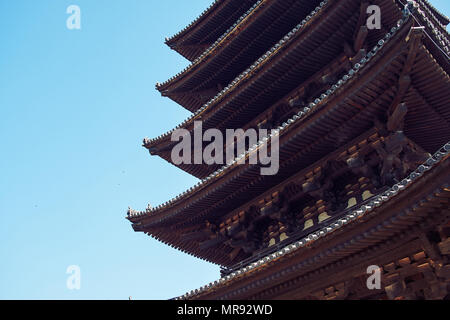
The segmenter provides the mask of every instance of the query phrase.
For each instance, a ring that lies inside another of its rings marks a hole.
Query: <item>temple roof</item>
[[[256,166],[239,166],[234,163],[219,170],[186,192],[162,205],[144,212],[129,211],[129,218],[136,230],[149,232],[158,239],[206,260],[225,265],[229,264],[224,256],[220,256],[220,250],[203,252],[195,248],[195,244],[182,241],[174,232],[168,234],[165,226],[172,226],[176,223],[186,225],[198,223],[205,220],[204,213],[226,214],[234,208],[217,207],[232,202],[235,207],[245,203],[249,198],[255,198],[261,189],[267,190],[268,186],[277,184],[299,170],[313,164],[329,152],[324,151],[334,149],[335,141],[327,132],[334,131],[335,136],[340,133],[350,139],[370,128],[373,115],[384,110],[380,108],[379,103],[388,104],[394,95],[395,82],[390,78],[386,78],[386,74],[399,74],[405,58],[405,51],[409,42],[403,40],[411,25],[409,23],[398,32],[396,27],[380,41],[375,48],[364,57],[344,77],[307,107],[284,124],[279,128],[280,144],[280,174],[275,177],[267,178],[264,184]],[[425,94],[420,88],[427,85],[428,81],[436,81],[449,86],[449,76],[437,65],[429,52],[422,45],[416,64],[422,66],[415,69],[414,79],[420,85],[407,92],[407,101],[414,101],[417,108],[407,120],[406,129],[407,134],[416,137],[425,150],[434,150],[444,143],[445,135],[436,135],[435,131],[449,132],[449,114],[446,110],[450,92],[441,87],[429,88]],[[367,106],[368,110],[359,114],[354,104],[359,100],[365,100],[375,91],[376,96],[381,94],[381,100],[375,100]],[[417,117],[429,124],[433,123],[432,128],[416,128]],[[249,151],[255,151],[261,144],[270,143],[269,141],[261,141]],[[242,188],[246,184],[245,197],[242,197]],[[366,70],[371,70],[371,74],[364,76]],[[432,73],[435,80],[428,79]],[[349,118],[342,117],[346,112]],[[240,193],[242,198],[235,198]],[[350,104],[349,99],[355,101]]]
[[[181,31],[171,37],[166,39],[166,44],[173,49],[191,61],[195,60],[201,53],[213,43],[245,12],[254,4],[255,0],[216,0],[198,17]]]
[[[318,51],[313,55],[319,57],[321,61],[326,61],[339,54],[333,44],[345,42],[345,38],[333,41],[324,41],[325,48],[314,49],[314,39],[310,38],[312,33],[318,33],[314,36],[318,39],[327,35],[324,31],[328,28],[323,24],[327,22],[333,24],[333,20],[321,20],[320,14],[325,7],[325,2],[321,2],[322,10],[316,9],[304,20],[305,24],[304,28],[312,28],[305,30],[298,26],[269,50],[249,68],[243,72],[217,95],[191,116],[174,129],[154,139],[145,141],[144,146],[149,149],[152,155],[158,155],[171,163],[170,151],[174,144],[170,140],[170,136],[173,131],[180,128],[192,130],[194,121],[202,120],[204,129],[211,128],[221,129],[226,128],[243,127],[259,112],[263,111],[265,105],[269,106],[271,101],[277,101],[271,92],[278,94],[277,99],[290,99],[279,93],[286,93],[286,85],[271,88],[269,84],[278,81],[279,75],[272,76],[273,70],[280,70],[284,67],[287,73],[290,66],[296,58],[291,54],[287,56],[286,51],[294,51],[291,46],[296,45],[297,55]],[[448,33],[438,28],[429,7],[424,4],[418,8],[416,18],[418,25],[425,25],[427,32],[426,43],[435,58],[448,74],[450,72],[450,66],[447,59],[450,54],[450,42]],[[203,178],[219,168],[214,166],[190,165],[183,164],[178,167],[199,178]],[[250,93],[260,86],[268,86],[265,95],[252,102]],[[390,12],[391,16],[384,15],[383,22],[387,25],[392,25],[399,15],[400,11]],[[303,68],[297,70],[298,74],[312,76],[311,67],[315,62],[308,61]],[[322,22],[321,28],[315,28],[311,26],[315,19]],[[301,37],[303,33],[310,36],[305,39]],[[292,83],[299,80],[298,76],[294,81],[286,79]],[[245,107],[241,107],[242,101],[246,101]],[[233,112],[233,117],[228,115]],[[272,67],[275,63],[277,68]],[[309,78],[304,76],[303,80]],[[284,49],[289,46],[289,50]],[[282,72],[278,73],[285,76]]]
[[[450,65],[448,62],[450,59],[450,36],[447,31],[445,26],[441,25],[439,21],[427,5],[426,1],[419,0],[418,3],[421,4],[416,13],[414,18],[418,24],[425,27],[427,31],[425,41],[436,59],[443,67],[446,72],[450,74]]]
[[[158,155],[170,162],[171,156],[170,151],[174,144],[170,139],[172,133],[177,129],[183,128],[193,130],[194,121],[201,120],[205,130],[209,128],[216,128],[221,130],[225,128],[243,128],[260,113],[281,99],[289,100],[289,92],[301,82],[305,82],[321,70],[324,64],[331,63],[335,58],[343,53],[343,43],[352,41],[351,36],[359,16],[358,10],[359,2],[355,1],[324,1],[315,9],[298,25],[262,56],[256,62],[243,72],[218,94],[195,113],[175,128],[152,140],[146,139],[143,144],[154,155]],[[204,178],[218,168],[213,166],[190,165],[180,164],[180,168],[197,177]],[[391,8],[396,8],[385,14],[383,20],[385,28],[389,29],[401,16],[400,10],[389,4]],[[375,31],[370,33],[371,43],[375,44],[382,33]],[[306,57],[299,62],[299,57]],[[265,88],[262,93],[260,88]]]
[[[165,82],[156,86],[163,96],[169,97],[190,111],[195,112],[205,103],[217,94],[224,87],[275,44],[281,38],[294,28],[298,22],[304,18],[319,4],[321,0],[306,1],[286,0],[282,1],[276,0],[259,0],[246,12],[220,37],[185,69]]]
[[[394,185],[383,193],[376,196],[368,203],[353,210],[337,221],[332,222],[320,229],[307,235],[301,239],[285,246],[276,252],[266,255],[220,279],[175,298],[175,300],[194,299],[241,299],[256,287],[264,287],[274,276],[273,271],[276,267],[279,275],[281,265],[284,277],[294,272],[297,276],[311,270],[316,270],[323,260],[341,259],[381,241],[395,235],[396,240],[404,238],[404,242],[413,241],[404,235],[411,234],[408,229],[432,213],[447,209],[450,193],[449,175],[450,163],[450,141],[437,152],[401,182]],[[289,261],[289,268],[283,263]],[[407,233],[400,233],[403,229]],[[294,267],[294,260],[298,264]],[[354,229],[358,229],[356,235]],[[366,259],[366,265],[370,264]]]
[[[445,28],[450,22],[450,18],[445,15],[434,7],[428,0],[417,0],[420,4],[425,5],[427,10],[429,10],[434,19],[438,20],[442,27],[445,29]]]

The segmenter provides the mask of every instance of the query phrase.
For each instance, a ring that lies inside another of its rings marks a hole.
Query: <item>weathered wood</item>
[[[399,131],[403,131],[405,117],[408,111],[408,108],[404,102],[396,107],[395,107],[393,113],[392,111],[392,115],[388,118],[387,127],[387,129],[392,132]]]
[[[450,238],[448,238],[440,243],[439,244],[439,249],[441,253],[441,254],[446,255],[450,255]]]
[[[280,170],[278,175],[263,178],[258,172],[259,167],[251,165],[228,167],[204,181],[196,188],[153,210],[131,217],[135,230],[142,231],[171,246],[225,267],[240,268],[264,257],[270,261],[239,278],[221,283],[219,287],[198,296],[213,298],[277,298],[281,297],[333,299],[372,298],[442,298],[448,281],[447,248],[444,229],[438,242],[425,233],[448,222],[448,194],[434,195],[448,176],[448,161],[440,159],[439,165],[426,172],[412,185],[395,185],[400,190],[385,203],[374,197],[405,178],[430,156],[426,151],[434,152],[447,134],[448,113],[445,109],[449,88],[441,59],[422,37],[422,31],[410,28],[415,22],[411,19],[402,25],[395,34],[382,34],[398,24],[398,6],[391,1],[381,0],[378,4],[391,13],[384,15],[382,31],[368,32],[366,24],[368,1],[343,0],[328,3],[325,9],[315,14],[295,35],[258,60],[252,69],[228,86],[255,58],[248,48],[258,43],[258,56],[279,39],[263,39],[273,21],[265,20],[261,36],[243,43],[247,30],[238,28],[244,25],[254,28],[264,14],[275,8],[284,8],[277,21],[280,25],[289,21],[286,1],[268,1],[263,10],[236,26],[236,34],[220,43],[221,47],[214,57],[209,52],[194,66],[160,87],[160,91],[179,102],[198,108],[225,88],[226,92],[179,127],[192,131],[194,120],[204,120],[205,128],[264,128],[271,129],[283,125],[280,135]],[[382,264],[384,272],[383,289],[369,293],[363,286],[367,263]],[[163,135],[161,139],[147,140],[145,144],[152,154],[158,154],[170,161],[171,135]],[[184,165],[181,168],[203,179],[221,166]],[[286,246],[306,237],[309,243],[285,255],[272,257],[274,251],[291,249]],[[226,51],[237,53],[225,62]],[[369,43],[378,45],[373,49],[368,47]],[[419,136],[422,129],[426,134]]]
[[[357,33],[353,48],[354,52],[358,52],[362,49],[367,37],[368,33],[368,28],[365,26],[361,26],[359,29],[358,33]]]

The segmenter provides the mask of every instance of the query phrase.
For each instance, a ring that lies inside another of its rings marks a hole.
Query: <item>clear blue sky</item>
[[[156,157],[151,157],[141,145],[143,137],[154,137],[170,129],[187,117],[189,113],[168,99],[161,97],[154,88],[154,83],[164,81],[185,67],[189,62],[163,44],[165,39],[183,28],[209,6],[212,0],[179,1],[131,0],[0,0],[0,142],[1,146],[0,169],[0,299],[127,299],[129,295],[136,299],[167,299],[219,278],[219,268],[169,248],[142,234],[133,232],[129,222],[125,218],[127,206],[143,210],[149,203],[158,204],[171,198],[196,183],[196,179]],[[66,25],[66,8],[72,4],[80,5],[82,15],[82,30],[67,30]],[[66,288],[66,268],[70,265],[79,265],[81,269],[81,291],[71,291]],[[448,0],[433,0],[433,4],[449,16],[450,4]]]

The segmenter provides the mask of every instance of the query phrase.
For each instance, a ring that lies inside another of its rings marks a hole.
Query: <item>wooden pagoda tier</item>
[[[365,24],[368,2],[359,0],[325,0],[319,3],[303,1],[263,0],[253,2],[240,12],[238,21],[232,24],[218,13],[236,2],[230,0],[216,2],[200,19],[173,41],[187,39],[210,23],[221,28],[226,24],[233,26],[185,71],[158,88],[162,90],[195,91],[207,82],[220,84],[214,97],[178,127],[192,131],[194,121],[201,120],[204,129],[274,129],[269,136],[260,140],[226,166],[178,165],[184,170],[202,179],[198,184],[162,205],[142,211],[128,210],[127,218],[135,231],[144,233],[176,249],[221,266],[222,278],[178,299],[273,299],[446,298],[450,288],[450,213],[449,209],[450,189],[450,38],[444,27],[449,21],[425,0],[410,1],[407,9],[398,0],[375,0],[370,3],[380,5],[383,16],[381,30],[368,30]],[[260,175],[261,164],[248,164],[248,157],[266,147],[271,153],[274,146],[279,150],[279,172],[275,175]],[[153,140],[145,139],[143,144],[151,153],[169,161],[174,144],[170,140],[171,131]],[[371,264],[382,268],[382,290],[369,291],[365,284],[366,270]],[[264,41],[251,36],[258,29]],[[234,61],[232,57],[241,55],[245,61]]]
[[[418,3],[423,6],[424,9],[428,11],[428,13],[432,16],[434,20],[438,22],[438,26],[440,27],[442,31],[446,31],[446,26],[450,23],[450,19],[446,16],[444,15],[426,0],[419,0]]]
[[[317,0],[308,1],[286,0],[282,1],[274,0],[258,0],[232,24],[224,33],[210,41],[211,45],[205,48],[204,41],[193,40],[197,45],[196,50],[204,49],[186,69],[162,84],[157,84],[157,89],[165,96],[169,97],[191,111],[196,111],[219,92],[248,66],[263,54],[279,39],[286,34],[301,20],[321,2]],[[449,23],[447,18],[443,16],[426,1],[419,1],[440,32],[446,33],[445,26]],[[218,12],[219,2],[224,7],[236,6],[235,1],[216,1],[201,17],[213,16],[214,9]],[[217,25],[222,26],[225,20],[227,26],[235,15],[230,14]],[[250,5],[244,1],[239,9],[235,9],[234,13],[240,13]],[[176,38],[184,34],[182,31],[178,36],[167,41],[173,46]],[[210,22],[203,22],[211,28],[215,21],[212,17]],[[179,42],[190,42],[182,38]],[[189,27],[194,28],[195,22]]]
[[[128,218],[136,231],[144,232],[169,245],[202,259],[230,268],[249,261],[341,218],[347,211],[372,199],[397,181],[401,181],[433,153],[450,140],[450,112],[448,106],[450,99],[450,78],[430,52],[422,29],[413,28],[414,20],[410,18],[394,27],[368,52],[357,59],[350,70],[303,109],[284,122],[279,128],[280,172],[273,176],[260,176],[259,165],[240,165],[235,162],[222,168],[189,190],[160,206],[141,212],[130,210]],[[265,144],[271,145],[271,139],[261,141],[247,152],[254,152]],[[303,92],[300,86],[296,92]]]
[[[255,0],[215,0],[213,4],[200,15],[196,20],[192,22],[185,28],[172,37],[166,39],[166,44],[186,58],[191,61],[195,60],[199,56],[213,43],[234,24],[239,17],[243,14],[254,4]]]
[[[343,216],[338,220],[295,242],[285,246],[271,254],[261,257],[253,263],[201,288],[192,291],[176,299],[221,299],[243,300],[294,299],[317,300],[348,299],[448,299],[450,291],[450,159],[448,146],[429,159],[426,165],[421,166],[407,178],[372,200]],[[381,289],[369,290],[366,283],[369,276],[366,269],[370,266],[378,266],[381,274]]]
[[[243,71],[274,45],[289,32],[319,4],[320,0],[303,1],[291,0],[259,0],[245,13],[222,35],[190,65],[184,70],[164,83],[156,86],[162,95],[169,97],[193,113],[199,109],[232,81]]]
[[[367,30],[365,24],[367,3],[359,0],[323,1],[298,24],[250,66],[198,110],[188,119],[174,129],[152,140],[144,139],[144,145],[152,155],[158,155],[171,163],[171,151],[176,142],[170,141],[173,130],[183,128],[192,131],[194,127],[194,121],[202,121],[204,130],[214,128],[221,130],[237,128],[273,128],[280,125],[325,92],[340,78],[345,74],[393,27],[402,16],[402,11],[399,2],[390,0],[373,1],[383,9],[382,30]],[[424,1],[415,14],[415,26],[424,25],[426,34],[422,41],[438,64],[449,75],[450,69],[448,58],[450,45],[449,34],[442,29],[441,22]],[[252,30],[252,26],[262,27],[258,23],[262,21],[271,6],[265,6],[265,10],[255,11],[254,25],[245,19],[241,23],[249,23],[245,28],[239,30],[229,43],[224,43],[218,53],[210,56],[206,54],[206,60],[195,65],[170,83],[177,83],[186,79],[208,79],[203,72],[209,72],[218,76],[224,74],[223,70],[215,72],[219,65],[212,63],[212,59],[232,59],[224,53],[230,49],[237,56],[236,50],[248,50],[252,48],[247,40],[247,46],[240,44],[239,40]],[[221,166],[190,164],[181,164],[177,167],[199,178],[206,178],[218,170]],[[268,40],[267,44],[272,44],[273,38],[264,36]],[[271,25],[262,32],[271,32]]]

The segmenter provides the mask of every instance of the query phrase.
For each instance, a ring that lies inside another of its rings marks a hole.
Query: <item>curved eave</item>
[[[200,54],[233,24],[242,13],[246,11],[256,0],[215,0],[201,15],[182,30],[173,36],[166,39],[165,43],[172,49],[176,51],[186,58],[191,61],[195,60]]]
[[[198,57],[187,67],[176,75],[172,77],[168,80],[164,82],[157,85],[156,87],[158,91],[163,92],[170,89],[175,85],[182,81],[183,78],[189,75],[188,72],[192,72],[203,63],[207,63],[209,58],[216,53],[219,48],[223,47],[224,44],[230,42],[231,38],[233,38],[239,34],[238,30],[248,23],[250,18],[254,15],[258,8],[267,1],[272,1],[270,0],[262,0],[256,2],[253,7],[250,8],[248,12],[243,15],[238,19],[234,25],[233,25],[206,50]]]
[[[238,179],[249,182],[245,175],[252,168],[248,166],[234,166],[229,168],[226,168],[208,181],[200,183],[185,194],[169,202],[162,206],[147,212],[132,215],[128,218],[133,224],[134,228],[139,231],[150,230],[155,230],[152,234],[157,236],[163,242],[168,243],[182,250],[216,263],[224,264],[224,258],[216,259],[201,253],[197,250],[192,251],[192,244],[187,245],[178,239],[174,239],[175,235],[168,235],[161,223],[172,225],[175,218],[179,221],[185,221],[187,216],[182,212],[186,213],[189,207],[196,212],[197,210],[193,207],[193,201],[197,202],[196,206],[207,208],[208,206],[206,198],[212,198],[213,193],[219,195],[226,192],[222,190],[225,183],[235,183]],[[324,98],[326,105],[318,105],[312,108],[306,118],[300,119],[297,125],[294,122],[285,126],[280,131],[281,138],[280,143],[280,161],[281,169],[286,168],[287,160],[291,158],[282,150],[293,144],[298,146],[301,140],[317,138],[311,138],[311,131],[309,134],[304,130],[316,130],[316,136],[323,136],[324,132],[319,130],[325,130],[320,122],[329,123],[331,119],[327,119],[328,116],[333,117],[343,113],[336,101],[330,105],[334,99],[340,99],[341,103],[349,97],[349,93],[356,90],[351,88],[355,86],[360,88],[368,84],[369,79],[381,83],[382,79],[374,79],[374,74],[366,74],[363,79],[359,78],[353,81],[346,83],[344,87],[336,90],[337,97],[332,98],[333,92],[329,98]],[[389,49],[391,53],[395,53],[399,58],[405,48],[399,50],[403,45],[401,40],[407,30],[402,31],[404,32],[399,32],[395,40],[390,41],[391,44],[381,50],[387,56],[383,58],[379,56],[362,68],[365,70],[370,69],[380,75],[381,69],[387,70],[385,65],[380,65],[376,63],[381,60],[385,64],[393,63],[393,58],[385,51]],[[315,159],[307,156],[309,150],[300,150],[310,165],[319,160],[322,155],[319,154]],[[359,120],[353,116],[352,121],[367,121],[368,116],[361,114]],[[291,176],[292,172],[284,171],[283,176],[275,177],[281,181],[287,176]],[[347,130],[356,124],[348,123],[343,130]],[[430,140],[434,141],[436,137],[427,134]],[[376,105],[374,102],[371,106],[372,110],[376,110]],[[214,255],[226,248],[216,249]],[[295,167],[298,169],[304,167],[305,163]],[[190,214],[189,215],[190,219],[198,219]],[[308,145],[308,141],[304,141],[303,145]],[[448,100],[449,96],[440,98]],[[247,193],[249,198],[255,196]],[[397,68],[399,63],[394,61]],[[334,144],[330,142],[328,148]],[[201,217],[200,221],[207,218]],[[370,90],[375,89],[372,85]],[[395,72],[390,69],[390,73]],[[368,126],[365,123],[363,127]],[[338,122],[337,126],[341,126]],[[323,147],[316,147],[323,149]]]
[[[137,217],[130,217],[130,220],[134,223],[142,222],[145,224],[151,221],[157,222],[161,218],[166,217],[166,219],[170,219],[171,215],[173,217],[179,216],[184,210],[177,212],[176,208],[188,208],[190,200],[195,200],[193,194],[207,193],[209,197],[210,195],[216,192],[220,192],[219,187],[222,183],[222,186],[226,181],[230,181],[238,179],[239,170],[241,174],[248,168],[240,166],[231,168],[222,172],[218,175],[209,183],[201,187],[203,188],[194,188],[188,194],[173,202],[168,204],[162,208],[158,209],[151,214],[147,214]],[[327,109],[327,111],[322,111],[322,115],[331,114],[336,114],[337,110],[333,111]],[[320,119],[326,122],[330,122],[330,120],[323,119],[323,116],[317,115],[316,114],[315,119]],[[428,133],[425,136],[432,141],[434,138],[432,133]],[[414,96],[410,96],[407,100],[414,102]],[[437,121],[430,118],[428,119],[429,115],[423,119],[427,119],[427,121]],[[287,144],[280,141],[281,149],[285,147],[282,146]],[[308,122],[305,122],[302,127],[308,127]],[[286,136],[285,141],[292,138],[292,136]],[[424,73],[427,74],[426,71],[421,70],[422,78]],[[346,95],[341,94],[341,99],[345,99]],[[445,112],[445,110],[438,109],[438,112]],[[415,133],[407,128],[408,132],[411,131],[411,135]],[[344,92],[348,92],[351,88],[347,88]],[[448,96],[444,97],[440,99],[448,99]],[[438,130],[437,123],[435,122],[436,126],[436,130]],[[373,69],[377,69],[377,66],[373,66]],[[448,114],[443,115],[448,118]],[[318,123],[316,127],[321,127]],[[296,126],[291,124],[291,128]],[[421,116],[419,115],[414,115],[414,117]],[[302,139],[300,135],[298,139]],[[205,202],[202,206],[206,206]],[[207,190],[202,191],[204,188]],[[280,153],[284,151],[282,149]],[[184,219],[180,216],[183,221]],[[290,129],[291,131],[295,129]]]
[[[208,178],[198,184],[187,192],[179,197],[174,199],[158,207],[153,209],[151,213],[142,212],[140,215],[128,218],[133,222],[138,222],[150,218],[153,220],[157,220],[165,215],[165,211],[169,210],[171,211],[177,207],[185,207],[186,205],[185,200],[189,201],[192,200],[191,195],[200,191],[200,190],[210,186],[225,176],[243,166],[235,165],[228,166],[212,174],[208,180]],[[329,104],[329,99],[332,99],[338,96],[342,99],[346,98],[339,94],[345,91],[348,92],[350,86],[348,82],[345,83],[345,88],[340,88],[331,94],[327,101]],[[300,124],[305,124],[305,119],[302,118],[293,123],[297,125],[291,125],[280,128],[280,135],[284,133],[288,130],[293,130],[292,128]],[[369,65],[374,65],[373,59],[369,64],[365,65],[359,72],[363,72],[369,68]],[[308,112],[308,116],[317,112],[317,106],[316,104],[314,111],[309,108]],[[405,30],[397,33],[396,37],[400,41],[401,37],[398,34],[404,34]],[[380,73],[380,69],[373,67],[373,71]],[[393,42],[392,39],[389,43],[389,47],[393,48]],[[380,54],[378,53],[375,60],[379,61]],[[358,85],[355,81],[351,81],[351,85]],[[385,47],[381,50],[386,51]],[[323,107],[323,102],[320,106]],[[404,46],[402,50],[405,50]]]
[[[152,140],[145,139],[143,146],[150,151],[150,155],[157,155],[172,164],[171,153],[172,148],[175,143],[171,141],[169,133]],[[202,179],[210,174],[219,168],[216,166],[185,164],[177,165],[176,166],[194,176]],[[290,43],[300,52],[296,55],[306,55],[309,51],[310,47],[304,45],[302,34],[309,32],[309,27],[313,28],[318,25],[313,25],[313,19],[321,20],[318,7],[310,15],[310,22],[304,25],[306,29],[298,35],[300,38],[299,42]],[[284,53],[287,53],[290,49],[282,47],[281,42],[288,44],[284,37],[269,51],[272,54],[280,53],[280,56],[275,58],[282,61],[287,60],[284,64],[287,69],[296,58],[291,56],[290,59],[285,59]],[[210,117],[221,118],[221,116],[217,116],[212,105],[207,108],[208,109],[198,113],[198,116],[190,119],[189,124],[193,123],[194,119],[205,121]],[[260,63],[259,68],[264,70],[259,71],[256,75],[250,74],[258,79],[272,72],[274,68],[268,63],[269,57]],[[227,94],[234,95],[235,91],[238,93],[245,89],[250,89],[255,85],[261,85],[250,78],[243,84],[244,88],[236,88],[240,85],[238,83],[230,89],[236,89],[231,91]],[[333,44],[334,49],[327,52],[327,59],[335,59],[336,44]],[[228,109],[221,110],[222,117],[228,118],[227,114],[232,107],[228,107]],[[311,40],[315,35],[307,37],[310,46],[314,46],[315,40]],[[209,125],[209,127],[219,128],[223,127],[223,124],[216,124]],[[327,19],[327,24],[335,24],[334,19]],[[189,128],[187,123],[176,128]],[[345,7],[337,7],[336,14],[340,10],[345,10]],[[258,104],[257,108],[260,112],[261,104]],[[323,11],[329,4],[324,4]],[[324,51],[329,51],[321,47],[318,48]],[[310,68],[306,62],[305,64],[306,69]],[[236,110],[236,112],[243,112],[243,110]],[[322,31],[322,37],[328,37],[328,35],[324,36]],[[333,29],[333,27],[328,26],[328,29]],[[313,31],[319,33],[316,28]],[[321,62],[324,60],[320,56]],[[273,49],[279,47],[276,51]],[[327,7],[331,10],[334,8]],[[336,43],[341,41],[333,41]],[[245,112],[249,111],[246,108]],[[252,115],[247,118],[252,118]],[[318,29],[323,31],[325,29]],[[249,68],[246,72],[249,72]],[[324,25],[321,26],[326,28]]]
[[[251,70],[249,69],[236,78],[236,84],[229,86],[204,106],[192,116],[176,127],[176,129],[182,128],[192,130],[194,120],[202,120],[204,125],[208,125],[208,120],[215,118],[221,119],[220,112],[225,112],[230,110],[226,108],[225,104],[231,104],[230,100],[235,99],[240,92],[251,89],[255,84],[257,79],[265,75],[264,68],[271,60],[276,62],[284,58],[284,56],[277,58],[276,54],[284,49],[272,51],[273,47],[269,52],[268,57],[259,64],[259,68]],[[425,15],[418,12],[419,24],[425,24],[428,34],[432,34],[432,42],[428,37],[425,41],[436,59],[443,67],[446,72],[449,72],[448,58],[443,53],[443,51],[450,55],[449,46],[442,45],[442,42],[450,44],[446,39],[445,35],[440,32]],[[170,143],[170,136],[174,129],[158,137],[148,141],[148,148],[163,149]],[[212,120],[211,125],[207,128],[220,128],[221,124]],[[296,46],[290,40],[284,45],[289,45]],[[232,107],[234,113],[241,111]],[[296,36],[300,37],[302,32]],[[438,47],[433,44],[436,43]]]
[[[427,85],[427,79],[431,74],[436,75],[433,81],[443,81],[442,86],[448,86],[449,80],[449,76],[444,71],[433,59],[424,46],[420,51],[424,53],[421,54],[428,56],[426,64],[422,62],[422,70],[416,76],[421,78],[415,81],[420,85],[417,90],[422,91],[422,87]],[[164,206],[155,210],[155,212],[151,215],[157,216],[167,209],[172,208],[180,204],[182,206],[182,201],[190,199],[190,195],[200,190],[200,186],[203,187],[210,184],[215,181],[223,175],[225,170],[220,170],[220,172],[216,172],[208,178],[196,188],[192,189],[192,191],[180,197],[174,201],[171,201]],[[450,116],[447,109],[446,111],[445,99],[449,97],[447,96],[450,91],[440,87],[434,88],[432,94],[428,84],[427,88],[429,92],[425,94],[429,95],[427,98],[434,103],[439,101],[439,108],[433,107],[439,113],[437,114],[446,119]],[[235,167],[228,167],[226,170],[231,170]],[[418,100],[410,100],[417,104]],[[429,121],[435,121],[434,119]]]
[[[218,165],[196,164],[187,164],[181,163],[183,164],[175,164],[175,166],[199,179],[203,179],[220,168],[222,166]],[[172,159],[171,152],[172,148],[170,146],[162,149],[158,149],[146,146],[144,142],[144,147],[149,150],[150,154],[153,156],[157,155],[169,163],[174,165]]]
[[[450,36],[445,29],[440,29],[437,25],[435,17],[430,17],[430,12],[427,12],[427,10],[423,10],[423,5],[414,15],[420,25],[425,26],[427,31],[427,35],[424,40],[427,46],[432,53],[435,58],[438,62],[444,69],[448,73],[450,73],[450,66],[449,62],[450,52]]]
[[[395,235],[398,241],[405,237],[402,233],[424,221],[427,217],[447,208],[445,203],[450,199],[450,159],[448,155],[440,158],[433,157],[435,164],[425,172],[419,169],[410,176],[408,180],[394,186],[384,193],[375,197],[370,203],[353,211],[338,221],[310,234],[302,239],[286,246],[280,250],[236,271],[229,275],[176,298],[176,300],[191,299],[243,299],[242,295],[249,294],[249,283],[254,284],[250,287],[263,287],[267,281],[261,281],[261,276],[273,276],[272,272],[279,272],[283,261],[290,261],[290,267],[285,274],[294,273],[298,275],[309,270],[318,270],[315,266],[320,265],[326,260],[339,259],[350,254],[370,247],[373,242],[379,242]],[[302,267],[293,268],[293,261],[297,261],[297,265]]]
[[[324,9],[331,6],[327,3],[311,17],[307,21],[303,21],[302,24],[296,27],[296,31],[282,39],[264,55],[259,59],[250,67],[240,75],[231,83],[193,115],[175,128],[156,138],[147,141],[145,146],[149,149],[154,148],[159,149],[164,147],[164,143],[170,143],[171,133],[177,129],[189,129],[193,125],[194,121],[199,120],[205,121],[205,119],[214,115],[217,108],[226,100],[231,100],[234,96],[236,92],[240,90],[243,86],[247,85],[251,86],[254,82],[254,77],[263,73],[264,67],[268,65],[270,61],[279,57],[283,59],[283,53],[287,52],[288,45],[295,45],[301,47],[296,40],[304,40],[304,38],[311,38],[310,29],[314,27],[314,32],[321,24],[315,22],[321,17]],[[339,4],[337,1],[329,0],[331,2]],[[331,19],[326,19],[331,23]]]
[[[296,23],[305,17],[319,4],[320,0],[306,2],[265,0],[259,0],[222,36],[187,68],[165,82],[156,86],[163,96],[167,96],[187,109],[193,112],[197,111],[209,98],[220,91],[218,85],[225,86],[244,70],[251,63],[294,27]]]
[[[419,0],[421,1],[431,10],[439,21],[445,26],[449,24],[450,22],[450,18],[441,12],[436,8],[427,0]]]
[[[193,116],[175,128],[192,130],[193,122],[197,120],[202,120],[205,128],[225,128],[242,127],[255,116],[258,112],[262,112],[262,105],[261,101],[253,102],[252,109],[246,105],[242,106],[242,100],[248,100],[244,96],[247,92],[251,92],[252,88],[263,85],[268,86],[278,80],[270,77],[274,70],[278,70],[281,64],[287,73],[290,66],[298,60],[298,56],[313,55],[304,61],[314,59],[322,62],[328,60],[333,61],[342,49],[340,45],[346,39],[341,35],[333,35],[333,43],[329,45],[326,42],[323,46],[315,47],[315,39],[330,37],[324,30],[337,30],[335,19],[326,18],[331,10],[335,15],[346,8],[340,6],[336,8],[329,3],[315,14],[310,13],[311,18],[304,28],[297,30],[298,34],[294,33],[289,41],[283,39],[276,45],[256,63],[257,67],[251,67],[243,73],[225,89],[223,94],[212,100]],[[166,152],[174,145],[170,138],[174,129],[154,139],[146,141],[145,146],[152,153],[160,156],[170,162],[170,155]],[[181,169],[201,178],[212,172],[206,168],[199,166],[190,169],[188,165],[184,165]],[[304,62],[299,72],[306,80],[321,68],[313,69],[310,62]],[[239,118],[240,125],[226,123],[220,119],[229,119],[233,121]],[[395,16],[400,15],[399,11],[391,14],[392,18],[386,16],[384,21],[391,20],[396,21]],[[270,90],[278,93],[283,91],[277,87]],[[288,86],[292,81],[284,80],[284,86]],[[315,54],[311,48],[315,48],[321,55]],[[344,2],[333,2],[341,6]],[[314,23],[321,20],[322,24]],[[295,49],[295,53],[289,53]],[[393,25],[393,21],[388,22]]]

